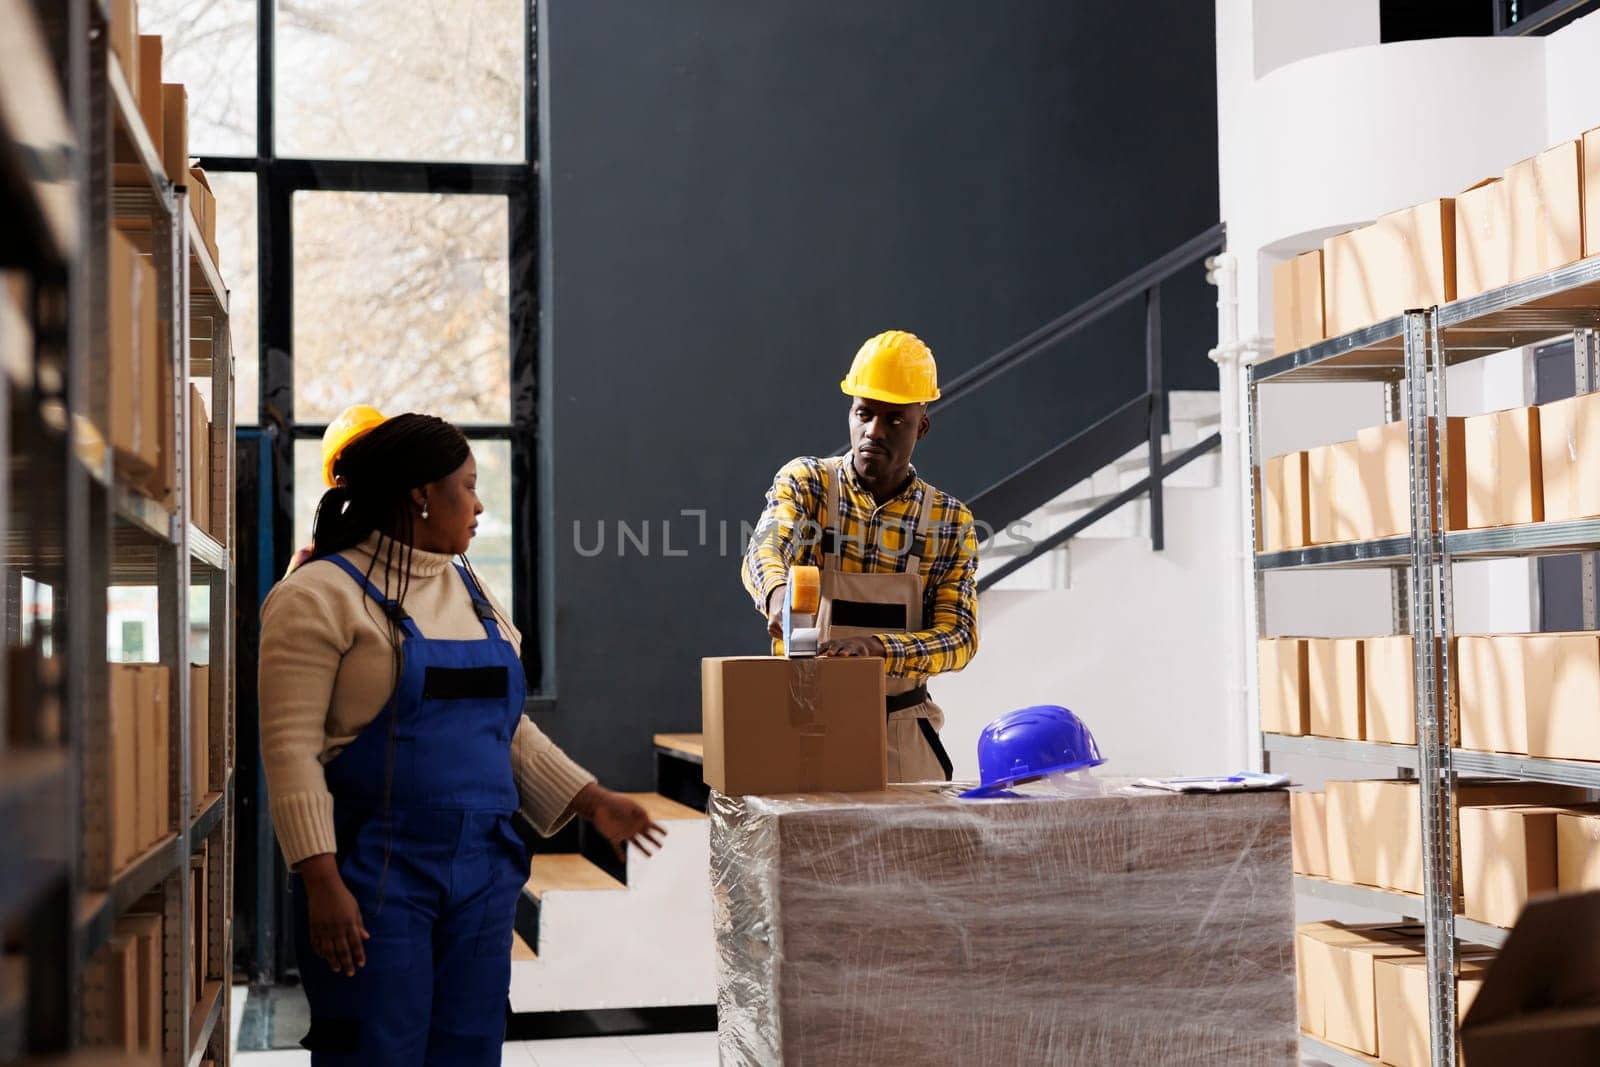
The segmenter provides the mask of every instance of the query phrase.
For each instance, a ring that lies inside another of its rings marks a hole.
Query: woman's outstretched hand
[[[573,800],[574,810],[597,829],[612,845],[619,858],[624,858],[623,844],[632,844],[648,856],[660,848],[666,834],[666,830],[652,819],[641,804],[629,797],[603,788],[596,783],[589,783]]]

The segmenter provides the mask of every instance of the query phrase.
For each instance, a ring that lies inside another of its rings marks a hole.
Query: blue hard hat
[[[993,796],[1011,786],[1056,773],[1069,772],[1095,766],[1105,762],[1089,729],[1072,711],[1062,706],[1040,705],[1009,712],[989,723],[981,733],[977,747],[982,785],[961,795],[965,797],[984,797]]]

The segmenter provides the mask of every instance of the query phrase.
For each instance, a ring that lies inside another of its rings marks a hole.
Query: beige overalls
[[[818,620],[821,642],[851,637],[920,630],[923,625],[923,583],[921,575],[921,552],[931,511],[925,498],[919,509],[911,542],[904,557],[904,569],[894,572],[867,573],[845,572],[841,568],[839,485],[849,458],[844,457],[822,467],[826,491],[825,528],[822,541],[821,598]],[[886,676],[888,752],[888,778],[891,782],[948,781],[952,770],[937,733],[945,718],[941,709],[930,699],[925,685],[906,676]]]

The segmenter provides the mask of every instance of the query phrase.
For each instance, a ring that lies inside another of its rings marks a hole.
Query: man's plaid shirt
[[[972,514],[965,505],[915,475],[900,495],[879,505],[860,484],[853,465],[846,457],[840,489],[839,568],[848,572],[894,572],[903,569],[908,542],[924,500],[931,509],[921,556],[924,629],[913,632],[877,634],[887,651],[886,673],[917,678],[963,668],[975,653],[978,642],[976,570],[978,550]],[[826,525],[825,463],[837,478],[837,460],[802,456],[785,465],[776,476],[743,562],[742,580],[764,618],[770,593],[785,582],[791,564],[822,566],[820,530]],[[774,641],[774,654],[781,654],[781,641]]]

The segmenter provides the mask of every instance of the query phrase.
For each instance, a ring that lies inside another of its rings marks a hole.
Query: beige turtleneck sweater
[[[377,605],[344,570],[328,560],[304,564],[276,586],[263,607],[259,670],[261,752],[269,789],[271,813],[280,846],[290,866],[310,856],[335,851],[333,803],[322,768],[382,711],[392,692],[394,664],[387,623]],[[560,828],[574,796],[595,778],[571,760],[526,717],[515,732],[509,754],[524,813],[543,835]],[[485,631],[450,556],[415,551],[404,605],[423,637],[451,640],[483,638]],[[380,535],[374,534],[367,542],[342,554],[364,572],[372,566]],[[370,574],[374,585],[388,593],[398,592],[398,583],[380,561]],[[506,621],[509,617],[485,590],[501,619],[501,633],[520,650],[520,634]]]

